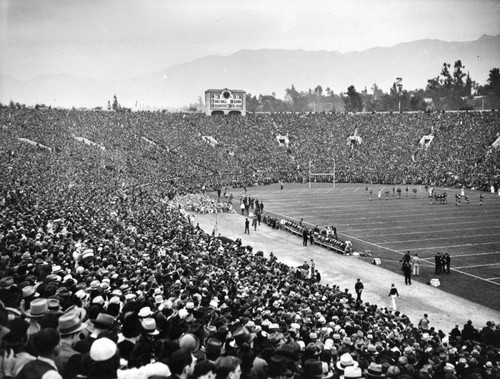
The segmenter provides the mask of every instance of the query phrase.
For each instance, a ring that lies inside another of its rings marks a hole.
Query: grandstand
[[[197,216],[235,212],[241,192],[260,193],[266,206],[263,212],[286,213],[289,219],[299,220],[298,210],[306,197],[298,191],[283,204],[279,199],[289,186],[306,191],[312,160],[315,173],[330,173],[334,158],[336,183],[361,188],[351,193],[384,187],[445,188],[449,191],[463,187],[478,194],[500,188],[500,151],[490,148],[500,134],[499,112],[378,114],[250,114],[245,117],[232,117],[144,112],[124,113],[69,110],[0,108],[1,262],[0,307],[3,347],[31,351],[29,345],[18,346],[6,328],[16,326],[10,320],[30,319],[32,328],[21,333],[40,336],[39,330],[67,325],[59,321],[71,318],[78,330],[83,320],[110,339],[109,347],[132,335],[136,338],[127,357],[119,350],[124,370],[147,368],[154,360],[167,370],[176,349],[185,348],[201,361],[207,358],[214,338],[223,345],[227,355],[240,356],[245,377],[272,378],[267,369],[288,354],[288,370],[303,378],[307,358],[321,359],[337,378],[344,372],[339,368],[350,356],[364,371],[376,364],[387,374],[396,369],[412,377],[443,377],[451,369],[461,378],[477,372],[487,376],[487,361],[496,367],[500,360],[500,320],[489,320],[487,325],[475,324],[471,334],[448,336],[451,330],[421,329],[415,319],[382,304],[356,303],[351,292],[298,275],[294,261],[282,262],[265,250],[262,255],[238,239],[221,238],[197,227]],[[311,211],[311,224],[343,224],[338,233],[343,240],[349,223],[355,247],[361,242],[398,251],[433,247],[416,237],[403,241],[370,234],[354,234],[354,229],[362,229],[360,217],[378,217],[389,201],[380,199],[360,207],[360,198],[351,197],[338,219],[321,218],[321,207]],[[427,198],[416,197],[415,202],[435,212],[447,212],[455,205],[430,205]],[[88,332],[76,349],[85,356],[93,344]],[[79,374],[92,377],[93,364],[75,366]],[[479,218],[485,215],[495,194],[487,194]],[[362,144],[346,144],[353,131],[362,139]],[[47,316],[49,302],[57,309],[59,318]],[[311,192],[343,190],[328,184]],[[268,184],[284,183],[284,190],[274,188],[265,194]],[[421,137],[434,136],[425,149],[420,146]],[[280,144],[276,136],[288,136],[289,144]],[[258,355],[261,366],[252,363]],[[411,214],[413,207],[402,211]],[[369,203],[365,191],[363,201]]]

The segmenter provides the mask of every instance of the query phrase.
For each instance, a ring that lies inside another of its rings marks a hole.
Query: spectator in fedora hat
[[[29,310],[25,311],[25,315],[29,318],[30,322],[30,326],[28,330],[28,335],[32,335],[36,333],[42,329],[38,321],[43,318],[48,311],[47,299],[43,298],[38,298],[33,300],[30,304]]]
[[[58,298],[48,298],[47,301],[47,305],[48,311],[44,314],[45,315],[37,320],[41,328],[51,327],[52,328],[57,328],[58,324],[58,320],[62,312],[60,309],[60,304]]]
[[[81,319],[80,314],[76,306],[72,306],[65,311],[58,319],[58,330],[61,337],[60,351],[58,355],[55,359],[56,364],[60,373],[62,374],[63,378],[73,378],[79,372],[82,359],[82,355],[80,353],[73,349],[73,345],[80,340],[80,333],[88,327]]]
[[[155,318],[145,318],[141,321],[142,331],[141,337],[139,339],[136,343],[129,357],[129,367],[139,367],[150,362],[152,358],[156,360],[160,354],[157,350],[156,337],[161,333],[157,330]]]
[[[345,368],[343,375],[340,376],[340,379],[359,379],[363,378],[363,376],[361,368],[353,366],[349,366]]]
[[[322,362],[316,359],[309,359],[304,362],[303,367],[303,378],[318,379],[322,379],[323,375],[323,367]]]
[[[358,367],[359,363],[353,359],[352,355],[349,353],[345,353],[340,356],[340,358],[336,363],[336,368],[338,372],[342,373],[345,369],[347,367],[353,366],[354,367]]]
[[[244,345],[245,344],[251,345],[253,340],[254,340],[257,335],[254,333],[250,333],[247,328],[243,326],[243,327],[238,328],[233,334],[233,342],[232,346],[240,347]]]
[[[219,340],[216,338],[209,338],[207,341],[205,348],[206,359],[215,362],[215,361],[219,356],[224,354],[223,343]]]
[[[364,372],[365,375],[367,379],[373,379],[385,377],[385,375],[383,371],[382,365],[371,361],[368,367]]]

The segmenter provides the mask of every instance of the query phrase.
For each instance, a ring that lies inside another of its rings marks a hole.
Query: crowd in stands
[[[301,181],[307,174],[309,160],[313,159],[318,169],[328,169],[330,154],[336,158],[340,181],[435,181],[434,186],[449,179],[440,170],[450,170],[464,186],[491,186],[492,165],[498,167],[498,152],[486,152],[499,127],[498,114],[298,115],[252,115],[245,118],[223,118],[176,114],[92,112],[65,110],[0,109],[0,378],[253,378],[259,379],[380,378],[500,378],[500,325],[493,320],[476,328],[472,321],[448,331],[436,330],[431,323],[412,320],[392,308],[356,301],[352,293],[299,274],[300,270],[279,262],[272,254],[267,257],[238,241],[229,241],[199,229],[189,213],[222,211],[221,203],[199,194],[205,191],[276,181]],[[417,154],[414,165],[408,164],[415,141],[432,126],[436,136],[430,148]],[[345,142],[356,126],[364,144],[352,149]],[[288,134],[292,144],[286,149],[277,148],[274,134]],[[201,140],[202,135],[210,135],[222,144],[215,148]],[[18,140],[22,137],[51,148],[52,152]],[[84,144],[74,136],[94,141],[106,149]]]

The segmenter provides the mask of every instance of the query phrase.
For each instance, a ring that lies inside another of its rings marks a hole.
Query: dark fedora
[[[9,288],[15,284],[14,280],[12,276],[8,276],[0,279],[0,288],[8,289]]]
[[[245,343],[249,343],[253,341],[256,337],[257,335],[254,333],[250,333],[246,327],[240,327],[240,328],[236,330],[233,334],[234,342],[237,346],[241,346]]]
[[[188,333],[190,333],[196,336],[200,341],[204,341],[210,334],[210,333],[206,327],[202,324],[198,323],[194,323],[190,325],[188,329]]]
[[[215,338],[211,338],[207,340],[207,342],[205,348],[207,359],[215,361],[217,357],[218,357],[224,354],[223,343],[219,340]]]
[[[303,369],[304,377],[310,379],[321,379],[323,376],[323,366],[321,361],[314,359],[309,359],[304,362],[304,363]]]
[[[97,327],[105,329],[111,329],[114,325],[115,321],[114,317],[108,314],[104,313],[99,313],[96,318],[95,320],[91,320],[95,327]]]

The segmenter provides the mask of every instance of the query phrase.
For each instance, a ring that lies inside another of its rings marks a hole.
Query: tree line
[[[337,94],[327,86],[326,90],[320,85],[306,91],[298,91],[294,85],[286,89],[284,99],[277,98],[275,93],[268,95],[253,95],[248,92],[246,100],[247,111],[253,112],[388,112],[450,110],[500,109],[500,68],[494,68],[490,70],[487,84],[479,85],[471,78],[461,60],[457,60],[452,67],[449,63],[444,62],[441,71],[437,76],[427,80],[426,89],[408,90],[403,87],[403,78],[397,78],[388,92],[384,92],[377,84],[373,84],[369,92],[366,87],[360,92],[352,85],[347,88],[346,92]]]

